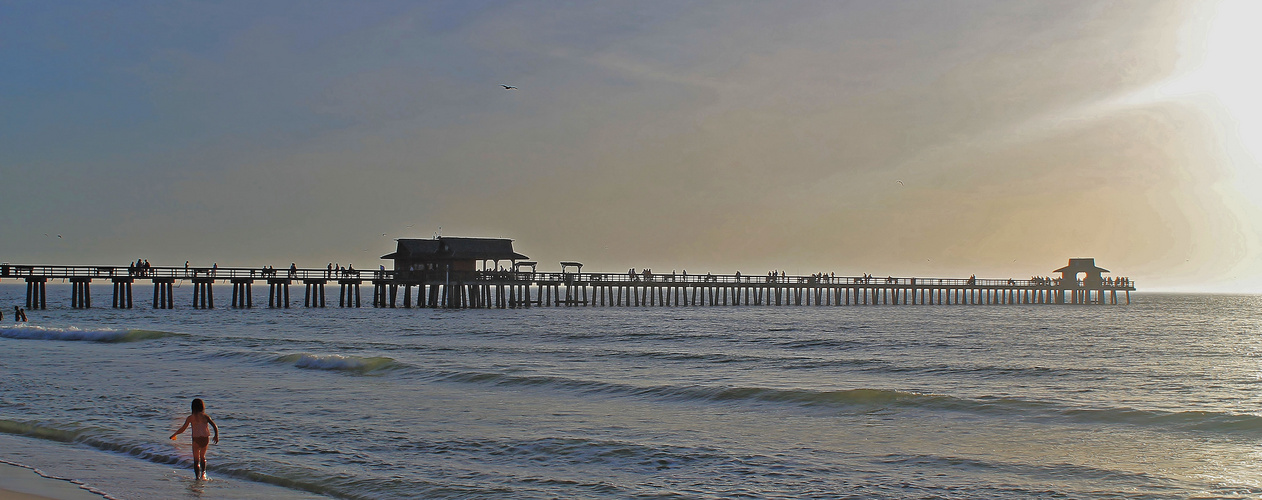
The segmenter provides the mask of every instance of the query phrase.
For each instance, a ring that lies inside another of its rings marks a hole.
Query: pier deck
[[[360,285],[366,282],[373,286],[372,307],[495,308],[579,306],[598,307],[764,306],[1092,304],[1128,304],[1135,284],[1126,278],[1090,284],[1083,280],[1042,279],[876,278],[867,277],[742,275],[495,271],[455,271],[399,272],[391,270],[330,271],[324,268],[267,269],[259,268],[151,267],[139,270],[123,266],[80,266],[0,265],[0,279],[18,279],[27,282],[27,309],[47,309],[46,282],[59,279],[72,284],[70,303],[72,308],[88,308],[92,306],[91,284],[95,279],[112,282],[112,308],[132,308],[133,304],[132,284],[139,280],[153,283],[153,308],[174,308],[173,284],[177,281],[193,283],[192,308],[214,308],[214,284],[232,284],[232,308],[253,308],[253,283],[262,282],[268,284],[268,307],[289,308],[289,286],[300,282],[304,287],[304,307],[326,307],[325,285],[337,282],[340,307],[362,307]]]

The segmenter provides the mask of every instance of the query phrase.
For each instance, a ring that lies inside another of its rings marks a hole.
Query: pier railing
[[[1059,279],[1004,279],[889,277],[882,278],[855,276],[851,277],[841,276],[802,275],[770,276],[734,274],[730,275],[631,274],[625,273],[566,273],[478,272],[481,280],[508,279],[524,279],[541,282],[550,282],[598,284],[627,284],[748,285],[778,285],[899,286],[925,286],[1034,287],[1059,287],[1063,282]],[[1133,287],[1133,283],[1124,279],[1106,281],[1102,286],[1124,288]],[[1084,286],[1083,280],[1077,280],[1077,286]]]
[[[177,267],[14,265],[0,262],[0,280],[8,278],[27,282],[27,308],[44,309],[47,305],[47,282],[58,278],[71,283],[71,308],[90,308],[92,303],[91,283],[98,280],[112,282],[111,306],[130,309],[134,303],[133,284],[138,281],[153,282],[153,308],[174,308],[174,282],[187,280],[193,282],[192,308],[214,308],[214,283],[232,284],[231,306],[253,308],[252,286],[261,280],[266,284],[268,307],[290,307],[290,286],[296,282],[303,286],[303,304],[308,307],[325,307],[327,283],[336,283],[338,302],[342,307],[360,307],[360,286],[366,281],[371,283],[373,307],[395,307],[401,297],[403,308],[411,307],[413,298],[419,307],[469,308],[507,308],[539,306],[678,306],[713,305],[1006,304],[1111,304],[1128,303],[1135,284],[1125,277],[1065,282],[1055,278],[1006,279],[839,276],[831,274],[796,275],[692,274],[542,272],[511,270],[455,271],[445,270],[357,270],[353,269],[191,266]]]
[[[238,280],[249,279],[333,280],[342,279],[420,281],[567,283],[595,285],[776,285],[791,286],[808,285],[922,287],[975,287],[1001,288],[1062,287],[1062,281],[1056,278],[1012,279],[842,276],[818,275],[675,274],[635,273],[488,271],[445,271],[399,272],[391,270],[369,270],[313,268],[227,267],[182,267],[156,266],[144,268],[112,266],[0,265],[0,278],[42,277],[52,279],[85,278],[134,278]],[[1134,283],[1124,277],[1093,284],[1092,288],[1134,290]],[[1068,286],[1080,288],[1087,286],[1081,279]]]
[[[66,266],[44,265],[8,265],[0,267],[0,278],[46,277],[52,279],[75,278],[153,278],[176,279],[211,278],[216,280],[284,278],[299,280],[326,279],[392,279],[395,271],[385,270],[329,270],[325,268],[279,268],[255,267],[178,267],[155,266],[144,268],[138,268],[123,266]]]

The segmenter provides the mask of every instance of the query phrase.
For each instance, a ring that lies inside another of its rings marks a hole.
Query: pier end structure
[[[511,239],[496,238],[446,237],[441,236],[433,239],[398,239],[396,251],[380,258],[394,261],[394,276],[396,280],[420,280],[431,278],[436,273],[477,271],[478,262],[482,263],[483,271],[498,270],[500,261],[509,261],[510,265],[529,258],[514,251]],[[494,267],[488,268],[488,263]]]
[[[1052,272],[1061,273],[1061,278],[1059,282],[1058,303],[1080,304],[1101,303],[1110,302],[1116,304],[1118,300],[1116,294],[1119,287],[1114,287],[1111,278],[1107,279],[1102,275],[1111,271],[1097,266],[1094,258],[1070,258],[1067,265]],[[1125,299],[1129,305],[1129,287],[1124,287]],[[1106,298],[1106,293],[1112,293],[1111,297]]]
[[[397,239],[396,251],[380,258],[394,261],[392,279],[381,286],[389,286],[389,307],[395,307],[399,288],[403,287],[403,308],[412,307],[412,288],[417,286],[417,305],[421,307],[436,307],[457,308],[478,307],[493,300],[483,286],[478,286],[476,282],[485,281],[486,273],[509,272],[500,266],[500,262],[507,261],[511,270],[516,270],[518,262],[529,258],[513,250],[512,239],[498,238],[449,237],[439,236],[432,239]],[[496,299],[504,292],[502,288],[511,284],[502,284],[496,288]],[[532,285],[528,280],[517,284],[523,289]],[[385,289],[373,296],[386,296]],[[509,290],[510,294],[519,295],[517,290]],[[504,300],[494,300],[500,304]]]

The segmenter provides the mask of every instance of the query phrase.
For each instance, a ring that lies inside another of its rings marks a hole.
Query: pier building
[[[394,261],[394,277],[400,279],[424,279],[432,273],[440,273],[449,271],[466,272],[476,271],[479,263],[484,271],[499,269],[501,260],[510,262],[510,268],[518,261],[524,261],[527,257],[514,251],[511,239],[450,237],[439,237],[432,239],[398,239],[396,251],[380,258]]]

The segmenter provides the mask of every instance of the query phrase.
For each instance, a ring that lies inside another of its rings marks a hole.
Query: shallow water
[[[1065,498],[1249,498],[1262,493],[1257,445],[1262,438],[1259,296],[1137,294],[1131,306],[949,306],[589,308],[470,311],[407,309],[68,309],[69,290],[50,286],[50,299],[65,296],[67,304],[29,313],[32,326],[13,327],[8,307],[0,332],[0,458],[66,469],[119,498],[250,497],[271,490],[349,498]],[[221,445],[212,446],[210,492],[189,488],[187,436],[176,445],[165,438],[178,426],[192,397],[202,397],[223,432]],[[98,455],[126,465],[96,472],[78,461]],[[0,286],[0,305],[22,303],[23,286]]]

